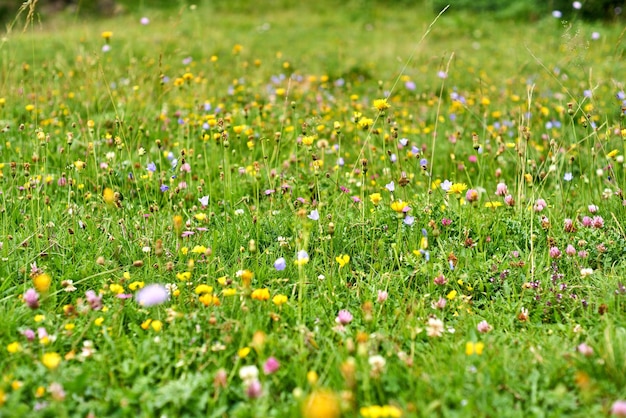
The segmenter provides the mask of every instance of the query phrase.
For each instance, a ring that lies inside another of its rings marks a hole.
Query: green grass
[[[185,6],[160,12],[143,7],[112,20],[84,21],[70,14],[14,25],[0,46],[0,212],[0,297],[1,345],[0,416],[346,416],[609,416],[614,402],[626,397],[623,369],[626,361],[624,282],[624,137],[624,50],[622,26],[559,22],[549,16],[532,24],[489,20],[489,16],[445,13],[437,20],[423,5],[383,7],[350,1],[345,8],[301,5],[241,14],[242,4]],[[141,286],[157,283],[168,287],[170,300],[148,308],[134,299]],[[245,366],[257,366],[258,376],[245,381]],[[279,368],[267,374],[262,369],[272,356]],[[350,311],[353,320],[341,326],[335,319]],[[36,287],[39,306],[25,303]],[[297,263],[299,251],[307,251],[308,262]],[[507,193],[495,194],[499,183],[506,183]],[[274,267],[282,256],[284,271]],[[107,42],[100,33],[113,32]]]

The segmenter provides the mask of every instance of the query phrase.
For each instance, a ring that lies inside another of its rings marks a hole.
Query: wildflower
[[[581,343],[576,348],[579,353],[586,357],[589,357],[594,354],[592,353],[594,352],[592,347],[591,347],[585,343]]]
[[[277,359],[273,357],[269,357],[265,362],[263,366],[263,370],[264,374],[269,375],[274,373],[279,369],[280,365],[280,364]]]
[[[469,203],[474,202],[478,200],[478,191],[474,189],[471,189],[467,190],[465,198]]]
[[[593,274],[593,269],[591,268],[582,268],[580,271],[581,277],[584,278],[588,277]]]
[[[280,306],[288,302],[288,298],[287,296],[282,294],[277,294],[279,295],[275,295],[272,299],[272,301],[275,305]]]
[[[594,216],[591,221],[593,227],[597,229],[599,229],[603,227],[604,225],[604,221],[602,217],[600,216]]]
[[[93,290],[89,290],[84,293],[86,294],[85,295],[86,299],[90,306],[92,310],[100,310],[102,307],[102,300],[101,295],[96,295],[94,291]]]
[[[309,257],[308,253],[304,250],[300,250],[297,254],[295,262],[296,265],[301,266],[308,263],[309,261]]]
[[[61,401],[65,399],[66,394],[61,384],[57,382],[52,382],[48,388],[48,391],[51,395],[53,399],[57,401]]]
[[[324,389],[319,389],[312,392],[304,401],[302,405],[301,416],[304,418],[338,418],[341,414],[340,404],[336,395],[331,391]]]
[[[51,370],[55,369],[59,366],[61,361],[61,357],[58,353],[54,352],[49,352],[51,353],[45,353],[42,357],[42,364],[47,368]]]
[[[432,318],[432,317],[428,319],[428,323],[426,329],[426,330],[428,337],[441,337],[443,334],[444,330],[444,326],[443,321],[437,318]]]
[[[386,360],[383,356],[379,355],[373,355],[368,358],[368,363],[370,366],[370,370],[371,368],[372,375],[377,376],[384,371],[385,366],[386,364]]]
[[[388,109],[390,106],[387,101],[387,99],[375,99],[373,103],[375,108],[380,112],[382,112]]]
[[[108,42],[111,38],[113,34],[113,32],[111,31],[104,31],[101,33],[101,37],[106,41],[104,42]]]
[[[46,273],[42,273],[37,275],[33,278],[33,281],[35,289],[41,293],[44,293],[48,291],[50,287],[51,283],[51,277]]]
[[[250,399],[254,399],[259,398],[262,394],[262,386],[259,380],[253,380],[246,385],[246,396]]]
[[[23,294],[23,299],[27,306],[32,309],[37,309],[39,306],[39,295],[35,289],[31,288],[30,288]]]
[[[505,203],[509,206],[514,206],[515,202],[514,197],[513,199],[512,195],[506,195],[504,199]]]
[[[112,189],[107,187],[103,191],[103,198],[104,202],[108,205],[112,205],[114,204],[116,199],[115,197],[115,193]]]
[[[570,244],[568,244],[565,251],[568,256],[573,256],[576,254],[576,250],[574,246]]]
[[[283,271],[286,267],[286,262],[285,258],[281,257],[274,262],[274,268],[278,271]]]
[[[353,319],[353,317],[351,313],[347,310],[340,310],[335,320],[338,324],[342,325],[346,325],[350,323]]]
[[[549,256],[554,259],[562,257],[561,256],[561,252],[558,247],[554,246],[552,246],[549,250]]]
[[[369,196],[371,202],[376,206],[379,204],[382,199],[382,197],[380,193],[374,193]]]
[[[213,287],[205,284],[199,284],[195,289],[195,293],[199,295],[204,294],[209,294],[213,292]]]
[[[378,290],[377,301],[378,303],[382,303],[386,301],[388,297],[388,292],[384,290]]]
[[[491,331],[492,330],[492,326],[486,321],[484,320],[477,324],[477,329],[479,333],[487,333]]]
[[[467,189],[467,185],[464,183],[453,183],[449,188],[447,191],[448,194],[460,194]]]
[[[19,342],[14,342],[7,345],[7,350],[10,354],[14,354],[20,351],[21,351],[22,348]]]
[[[250,365],[246,366],[243,366],[239,371],[239,376],[242,380],[244,383],[248,383],[258,379],[258,375],[259,373],[258,368],[254,365]]]
[[[447,280],[443,274],[440,274],[433,279],[434,283],[438,285],[445,285],[447,282]]]
[[[393,193],[395,190],[395,185],[393,181],[391,181],[391,182],[385,185],[385,187],[388,191]]]
[[[403,200],[399,200],[391,203],[391,209],[397,213],[404,213],[405,208],[409,207],[408,206],[408,203],[401,201]]]
[[[613,404],[611,408],[611,414],[616,416],[625,417],[626,417],[626,401],[622,400],[618,400],[613,403]]]
[[[315,136],[304,136],[302,139],[302,144],[306,146],[311,146],[316,138]]]
[[[506,196],[508,192],[508,189],[505,183],[501,182],[497,184],[495,194],[499,196]]]
[[[468,341],[466,344],[465,352],[468,356],[476,354],[477,355],[482,355],[482,354],[484,347],[484,343],[480,342],[476,342],[476,343]]]
[[[336,260],[339,264],[339,268],[341,268],[348,264],[350,260],[350,256],[348,255],[340,255],[336,257]]]
[[[209,202],[209,196],[207,195],[198,199],[198,200],[203,208],[204,207],[208,206]]]
[[[269,300],[270,296],[270,294],[269,289],[265,288],[261,288],[263,289],[256,289],[252,292],[251,297],[251,298],[256,300],[263,301]]]
[[[456,290],[452,290],[447,294],[446,298],[449,300],[453,300],[455,299],[457,295],[457,291]]]
[[[547,204],[545,200],[543,199],[537,199],[533,207],[533,210],[536,212],[540,212],[544,210],[547,206]]]
[[[431,305],[433,309],[437,309],[442,310],[446,307],[447,303],[446,299],[444,298],[440,298],[436,301],[432,302],[432,304]]]
[[[314,221],[318,221],[319,219],[319,214],[317,209],[313,209],[308,216],[308,218]]]
[[[517,317],[521,322],[524,322],[528,320],[529,318],[529,313],[527,308],[522,307]]]
[[[143,288],[136,293],[136,300],[139,305],[143,307],[149,307],[163,303],[169,299],[169,294],[167,290],[164,285],[158,284],[151,284]]]
[[[573,174],[570,172],[566,172],[563,177],[563,180],[568,182],[572,180],[573,178]]]

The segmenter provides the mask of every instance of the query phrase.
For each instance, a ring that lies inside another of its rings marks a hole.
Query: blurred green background
[[[534,21],[550,15],[555,10],[561,12],[563,20],[575,17],[587,20],[623,20],[626,13],[626,0],[582,0],[577,2],[569,0],[417,0],[320,0],[306,4],[312,9],[325,9],[341,7],[360,8],[365,12],[369,9],[401,4],[412,9],[417,13],[425,10],[436,13],[450,4],[449,14],[458,11],[467,11],[477,13],[489,13],[495,17]],[[281,9],[304,6],[300,0],[265,0],[261,1],[239,0],[68,0],[36,0],[36,8],[39,18],[44,20],[48,17],[61,13],[84,16],[107,17],[127,13],[135,13],[147,9],[176,9],[189,4],[207,5],[217,11],[244,12],[248,13],[263,12],[274,9]],[[19,0],[0,0],[0,21],[5,23],[13,20],[23,2]],[[574,7],[576,2],[580,8]]]

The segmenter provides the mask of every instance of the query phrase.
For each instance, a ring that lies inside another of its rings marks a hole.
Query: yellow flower
[[[272,301],[275,305],[280,306],[283,304],[287,303],[288,299],[287,295],[279,294],[277,295],[275,295],[272,299]]]
[[[222,295],[226,297],[233,296],[234,296],[237,294],[237,290],[234,288],[227,288],[229,289],[225,289],[222,291]]]
[[[51,353],[46,353],[42,356],[42,360],[41,360],[44,366],[49,369],[52,370],[56,369],[59,365],[61,361],[61,357],[58,353],[54,352],[49,352]]]
[[[173,225],[174,229],[176,232],[180,232],[182,228],[183,224],[183,217],[180,215],[177,215],[173,216]]]
[[[336,257],[336,260],[339,264],[340,269],[350,262],[350,256],[348,255],[340,255]]]
[[[103,194],[103,200],[104,200],[106,204],[110,205],[114,204],[115,200],[115,195],[114,191],[110,188],[108,188],[108,187],[104,189]]]
[[[149,328],[152,321],[152,319],[147,319],[140,325],[142,329],[147,330]]]
[[[86,163],[80,160],[78,160],[74,162],[74,166],[77,171],[81,171],[82,170],[86,167]]]
[[[190,251],[193,253],[200,254],[204,254],[207,250],[207,248],[203,246],[199,245],[197,245]]]
[[[201,296],[197,299],[205,306],[212,306],[210,305],[218,306],[220,305],[220,301],[218,297],[213,295],[212,293],[206,293]]]
[[[41,314],[37,314],[39,315],[35,315],[34,320],[37,323],[41,322],[45,320],[45,316]]]
[[[375,99],[373,103],[375,108],[380,112],[384,111],[390,107],[390,106],[387,101],[387,99]]]
[[[153,330],[157,332],[161,331],[163,325],[162,321],[158,320],[153,320],[150,325]]]
[[[382,197],[380,193],[374,193],[369,196],[371,202],[376,206],[379,204],[382,199]]]
[[[238,350],[238,354],[239,358],[243,358],[247,357],[251,350],[250,347],[243,347]]]
[[[457,291],[455,290],[451,290],[446,297],[450,300],[454,300],[455,299],[457,295]]]
[[[311,146],[313,143],[315,139],[315,136],[304,136],[302,139],[302,144],[307,146]]]
[[[615,149],[611,151],[605,156],[608,158],[612,158],[616,156],[619,152],[619,150],[617,149]]]
[[[484,347],[484,343],[480,342],[476,342],[476,343],[469,341],[466,344],[466,346],[465,351],[468,356],[475,354],[477,355],[481,355],[483,351]]]
[[[143,281],[134,281],[128,285],[128,288],[132,291],[143,288],[145,284]]]
[[[408,205],[407,203],[402,201],[403,200],[399,200],[391,203],[391,209],[398,213],[402,213],[403,211]]]
[[[94,320],[94,324],[97,326],[101,326],[103,324],[104,320],[104,318],[102,317],[98,317],[98,318]]]
[[[312,392],[304,401],[302,405],[302,417],[307,418],[337,418],[341,415],[340,404],[337,396],[331,391],[324,389],[320,389]]]
[[[189,281],[191,277],[191,272],[182,272],[176,274],[177,279],[181,281]]]
[[[460,194],[467,189],[468,186],[464,183],[455,183],[450,186],[450,187],[447,193],[450,194]]]
[[[51,276],[46,273],[41,273],[34,277],[33,280],[34,286],[39,293],[44,293],[48,291],[50,287],[51,283]]]
[[[373,123],[373,120],[374,119],[362,117],[364,118],[359,119],[357,124],[359,128],[360,128],[363,130],[369,130]]]
[[[486,202],[485,205],[486,208],[494,208],[494,209],[503,205],[502,202],[498,201],[488,201],[490,202]]]
[[[109,290],[113,293],[116,294],[120,294],[124,293],[124,287],[118,284],[112,284],[109,286]]]
[[[1,389],[0,390],[0,407],[4,405],[6,402],[6,396],[5,392]]]
[[[8,344],[7,349],[8,352],[12,354],[19,352],[22,348],[19,342],[15,342]]]
[[[270,294],[269,289],[265,288],[261,288],[263,289],[256,289],[252,292],[251,297],[253,299],[261,301],[265,301],[269,299],[270,298]]]
[[[45,388],[41,386],[40,386],[36,388],[35,396],[36,398],[40,398],[40,397],[44,396],[45,392]]]
[[[101,33],[101,37],[106,41],[107,41],[112,37],[113,33],[112,31],[104,31]]]
[[[254,273],[249,270],[245,269],[246,270],[241,270],[237,272],[237,277],[241,278],[242,282],[245,287],[249,287],[251,283],[251,281],[254,275]]]
[[[199,284],[195,289],[195,293],[199,295],[202,294],[209,294],[213,292],[213,287],[205,284]]]
[[[194,218],[199,221],[203,221],[207,219],[207,215],[204,213],[198,213],[194,215]]]

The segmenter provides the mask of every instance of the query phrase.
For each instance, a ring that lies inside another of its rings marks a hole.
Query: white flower
[[[580,271],[581,277],[584,278],[585,278],[593,274],[593,269],[591,268],[582,268]]]
[[[257,367],[254,365],[247,365],[249,366],[244,366],[240,368],[239,374],[240,378],[244,381],[244,383],[248,384],[254,381],[258,380],[259,371]]]
[[[444,330],[444,326],[443,321],[437,318],[429,318],[428,323],[426,329],[427,335],[430,337],[441,337],[443,334]]]
[[[371,370],[373,374],[379,374],[383,371],[386,364],[386,361],[384,357],[380,355],[374,355],[369,357],[368,362],[370,366]]]

